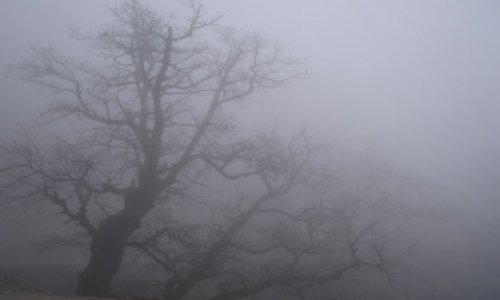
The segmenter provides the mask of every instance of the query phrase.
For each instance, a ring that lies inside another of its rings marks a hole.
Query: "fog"
[[[429,1],[365,0],[335,1],[319,0],[303,1],[293,0],[253,1],[203,0],[208,15],[224,14],[220,23],[244,31],[255,31],[286,46],[287,52],[302,61],[301,67],[307,74],[282,88],[257,95],[258,101],[245,107],[245,113],[236,117],[256,127],[269,126],[292,132],[305,126],[317,138],[339,153],[362,153],[368,151],[402,172],[418,179],[424,186],[420,199],[432,213],[425,220],[416,222],[412,231],[420,246],[408,263],[413,266],[412,293],[407,299],[492,299],[499,295],[500,243],[500,134],[500,1]],[[52,46],[64,53],[81,55],[79,46],[69,37],[69,28],[77,28],[83,31],[95,30],[109,21],[106,5],[114,5],[119,1],[5,0],[0,3],[0,66],[15,63],[30,56],[30,45]],[[51,99],[40,95],[39,87],[5,77],[0,80],[0,138],[5,140],[11,137],[21,124],[29,124]],[[42,236],[52,229],[38,229],[40,233],[35,232],[29,217],[4,213],[0,222],[0,263],[32,262],[63,257],[71,261],[70,254],[34,253],[31,245],[42,240]],[[179,7],[178,2],[156,0],[143,2],[165,14]]]

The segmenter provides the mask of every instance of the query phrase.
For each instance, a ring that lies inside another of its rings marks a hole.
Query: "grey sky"
[[[371,139],[394,155],[410,161],[421,159],[443,169],[476,167],[487,157],[492,158],[500,149],[500,143],[495,132],[499,106],[497,99],[500,92],[500,86],[496,83],[500,77],[500,33],[498,27],[500,4],[494,1],[367,1],[243,1],[209,0],[204,2],[211,13],[225,13],[223,23],[243,29],[256,30],[287,45],[293,55],[306,60],[306,68],[310,73],[309,78],[292,86],[295,94],[284,101],[271,104],[278,107],[284,105],[290,106],[289,113],[295,122],[309,123],[313,127],[333,133],[337,138],[357,141]],[[2,62],[27,56],[29,45],[53,45],[59,48],[68,46],[66,25],[84,29],[105,23],[107,15],[102,1],[21,1],[3,0],[1,6]],[[177,1],[158,1],[146,1],[165,12]],[[482,168],[491,166],[489,162]]]

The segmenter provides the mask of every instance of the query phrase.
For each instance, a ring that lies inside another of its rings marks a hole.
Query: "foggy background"
[[[346,152],[370,149],[398,168],[415,175],[432,189],[432,199],[427,199],[438,212],[438,216],[424,222],[415,230],[420,246],[417,254],[410,259],[415,262],[415,285],[424,299],[494,299],[500,292],[500,216],[500,27],[500,1],[365,0],[336,1],[332,0],[255,0],[251,1],[207,0],[201,2],[205,4],[208,15],[225,14],[220,23],[241,30],[257,31],[269,38],[284,44],[293,57],[303,60],[309,76],[295,81],[284,88],[264,94],[260,104],[249,106],[241,119],[261,126],[270,125],[295,131],[305,124],[316,138],[323,139],[335,149]],[[79,53],[79,45],[69,38],[68,28],[78,28],[85,32],[109,23],[109,16],[105,4],[112,5],[120,1],[0,0],[0,66],[17,62],[30,56],[29,47],[52,45],[61,52],[70,55]],[[28,124],[49,102],[36,86],[3,78],[0,82],[0,138],[5,139],[12,135],[19,124]],[[35,254],[29,245],[41,240],[47,229],[39,228],[27,217],[0,215],[0,263],[45,260],[48,254]],[[144,2],[163,13],[178,9],[178,1],[157,0]],[[71,259],[57,254],[50,259]]]

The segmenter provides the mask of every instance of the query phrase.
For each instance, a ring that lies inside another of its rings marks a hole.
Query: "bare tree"
[[[41,130],[26,132],[26,138],[3,145],[0,190],[4,203],[23,205],[43,202],[50,204],[71,223],[82,230],[65,242],[88,243],[90,254],[88,264],[80,274],[77,293],[81,295],[104,295],[109,293],[112,281],[120,267],[126,249],[131,246],[163,268],[167,279],[162,283],[165,299],[181,299],[205,284],[217,288],[207,296],[214,300],[244,298],[271,289],[280,288],[301,298],[309,291],[342,278],[346,272],[372,266],[392,279],[392,270],[399,255],[389,256],[388,246],[379,234],[390,207],[381,203],[367,207],[361,201],[337,190],[333,196],[327,174],[312,167],[315,147],[304,130],[285,143],[270,133],[240,136],[230,113],[237,107],[232,104],[246,100],[260,90],[279,87],[298,75],[294,62],[283,53],[283,49],[254,34],[239,35],[226,28],[216,25],[217,18],[204,18],[201,5],[192,2],[186,3],[190,17],[183,23],[172,17],[168,19],[132,0],[111,10],[115,24],[96,34],[73,33],[76,39],[89,44],[90,59],[82,61],[61,55],[51,48],[34,48],[31,60],[13,67],[12,75],[45,87],[56,100],[41,117],[40,123],[58,129],[57,139]],[[207,187],[224,187],[223,191],[211,192]],[[61,130],[59,124],[71,124]]]
[[[92,59],[81,61],[61,55],[51,48],[34,48],[32,60],[13,67],[14,76],[39,84],[48,90],[57,100],[43,116],[43,120],[53,122],[65,120],[72,123],[74,129],[61,134],[57,141],[44,142],[48,136],[29,137],[26,142],[18,141],[4,147],[2,196],[14,201],[46,201],[58,208],[59,212],[84,229],[90,238],[90,260],[79,276],[78,295],[102,295],[108,293],[114,276],[119,269],[125,249],[132,233],[141,227],[141,220],[158,206],[168,205],[192,186],[208,167],[222,168],[209,157],[220,149],[237,158],[239,154],[228,141],[235,127],[230,117],[225,112],[229,105],[246,99],[256,91],[280,86],[298,74],[290,69],[294,63],[283,54],[283,50],[255,34],[238,35],[215,24],[218,18],[204,18],[202,6],[192,2],[186,3],[191,15],[183,24],[172,18],[166,18],[136,1],[130,1],[111,11],[116,23],[96,34],[73,34],[77,39],[90,44]]]
[[[311,166],[311,155],[314,149],[308,137],[302,132],[292,139],[292,143],[281,145],[265,138],[253,142],[254,148],[245,147],[238,157],[227,155],[212,155],[204,158],[220,176],[234,184],[235,194],[224,199],[203,201],[210,193],[204,190],[202,198],[192,194],[190,208],[198,215],[210,216],[205,219],[188,220],[184,214],[176,216],[165,210],[157,210],[151,214],[144,227],[133,236],[129,244],[161,267],[165,274],[165,281],[156,283],[163,286],[164,299],[189,299],[198,297],[201,292],[204,298],[213,300],[245,298],[255,296],[257,300],[263,293],[276,292],[287,299],[317,299],[331,297],[333,293],[324,289],[341,280],[347,273],[369,268],[376,270],[388,279],[389,285],[398,292],[403,292],[398,282],[400,270],[397,263],[413,248],[405,243],[395,247],[385,234],[387,224],[408,211],[394,201],[396,186],[386,187],[376,183],[372,188],[357,179],[355,188]],[[243,173],[231,173],[232,165],[247,166],[242,170],[260,170],[242,180]],[[263,165],[254,163],[257,149],[266,153]]]

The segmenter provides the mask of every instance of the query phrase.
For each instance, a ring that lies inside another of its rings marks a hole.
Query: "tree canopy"
[[[92,35],[73,32],[73,37],[88,44],[92,56],[83,61],[62,55],[52,48],[34,48],[32,58],[11,68],[14,76],[41,85],[55,100],[40,119],[42,124],[57,128],[58,137],[47,135],[43,129],[29,132],[24,137],[3,146],[1,192],[4,203],[47,203],[80,230],[76,235],[58,240],[67,243],[89,243],[89,263],[79,276],[78,295],[104,295],[109,293],[112,281],[121,264],[126,249],[134,249],[163,269],[165,276],[160,284],[164,299],[181,299],[204,287],[210,287],[206,299],[239,299],[271,290],[301,298],[342,278],[345,273],[365,267],[375,268],[392,279],[392,270],[401,255],[407,251],[392,252],[382,234],[385,222],[400,211],[390,200],[394,195],[392,190],[380,192],[375,188],[362,191],[352,191],[338,184],[332,172],[321,167],[323,161],[311,136],[303,128],[287,140],[272,132],[250,134],[239,127],[235,105],[256,96],[256,92],[280,87],[301,74],[294,60],[289,58],[283,48],[255,33],[240,33],[216,24],[220,17],[206,18],[201,4],[187,2],[186,7],[191,16],[184,22],[162,15],[136,1],[130,1],[110,10],[115,23]],[[60,124],[72,125],[61,129]]]

